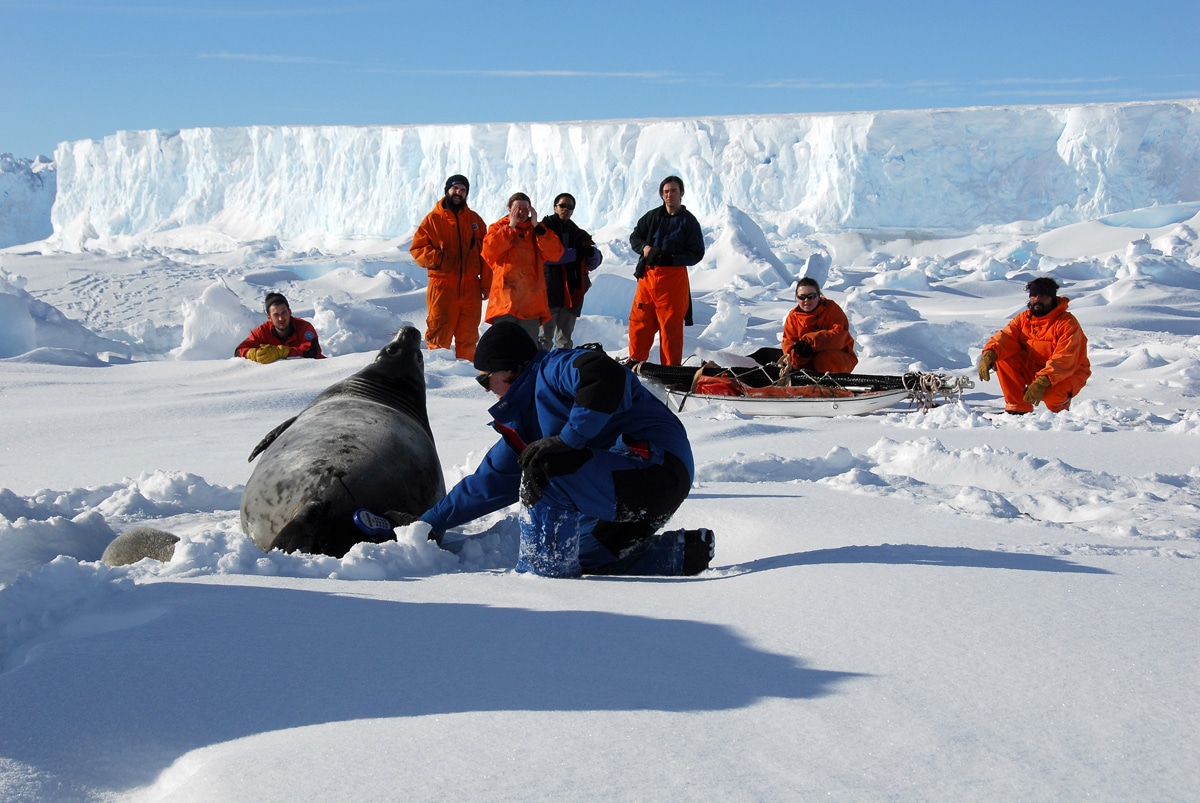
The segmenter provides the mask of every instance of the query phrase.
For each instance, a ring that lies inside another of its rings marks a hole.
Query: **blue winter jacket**
[[[662,463],[664,452],[670,452],[684,463],[690,476],[694,476],[694,463],[686,431],[674,413],[642,386],[638,377],[603,353],[586,349],[561,349],[539,352],[490,411],[496,423],[512,428],[526,445],[543,437],[558,435],[570,447],[629,452],[628,443],[644,441],[649,450],[651,463]],[[441,501],[420,517],[439,533],[513,504],[518,498],[521,474],[516,450],[502,438],[490,449],[475,472],[461,480]]]

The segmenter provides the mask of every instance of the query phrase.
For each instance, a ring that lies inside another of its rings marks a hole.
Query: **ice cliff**
[[[0,155],[0,248],[41,240],[51,234],[51,209],[56,195],[56,177],[54,164],[43,157],[34,160],[17,158],[8,153]]]
[[[118,247],[177,229],[199,227],[209,234],[195,239],[201,249],[266,238],[316,242],[407,237],[440,195],[446,175],[462,172],[472,180],[471,204],[488,222],[502,216],[507,195],[523,189],[545,214],[555,193],[570,190],[580,202],[576,217],[594,231],[610,225],[626,229],[656,202],[657,180],[673,172],[686,180],[685,205],[704,219],[730,205],[784,238],[810,231],[867,230],[879,232],[949,234],[1025,220],[1048,228],[1142,207],[1200,200],[1200,99],[1173,102],[545,124],[536,123],[362,127],[263,127],[120,132],[100,140],[61,143],[56,153],[59,192],[52,213],[55,246],[66,249]]]

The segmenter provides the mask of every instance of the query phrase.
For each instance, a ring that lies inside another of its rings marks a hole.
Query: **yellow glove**
[[[246,357],[261,364],[268,364],[278,360],[287,358],[290,353],[290,347],[283,345],[266,345],[247,350]]]
[[[1046,391],[1051,386],[1051,381],[1048,376],[1043,375],[1036,378],[1028,387],[1023,397],[1024,401],[1035,406],[1041,402]]]
[[[978,374],[981,381],[989,381],[991,377],[991,371],[994,367],[997,361],[997,357],[995,352],[991,350],[984,350],[981,355],[978,366]]]

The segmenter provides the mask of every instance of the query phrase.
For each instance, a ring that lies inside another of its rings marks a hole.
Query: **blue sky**
[[[102,137],[120,130],[263,124],[389,124],[583,120],[1137,101],[1200,97],[1200,2],[1171,0],[1124,3],[1008,0],[1004,3],[801,1],[540,3],[414,2],[203,0],[0,0],[0,153],[50,156],[59,141]]]

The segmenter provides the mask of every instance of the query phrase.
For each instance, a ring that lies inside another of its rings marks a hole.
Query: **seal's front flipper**
[[[249,456],[247,462],[253,462],[253,460],[273,443],[276,438],[295,422],[298,416],[293,416],[272,430],[258,443]]]

